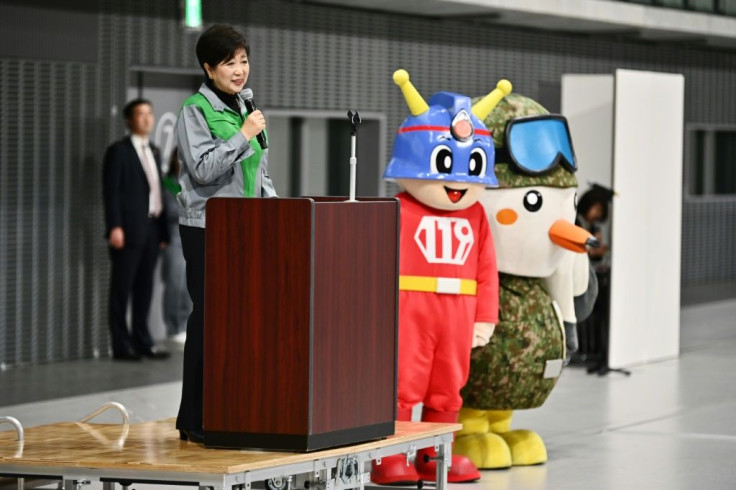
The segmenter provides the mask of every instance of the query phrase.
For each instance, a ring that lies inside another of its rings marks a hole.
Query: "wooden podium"
[[[399,204],[396,199],[361,199],[357,202],[344,202],[344,198],[319,197],[287,199],[212,198],[207,202],[203,427],[206,446],[309,451],[386,437],[394,434],[397,380],[397,349]]]

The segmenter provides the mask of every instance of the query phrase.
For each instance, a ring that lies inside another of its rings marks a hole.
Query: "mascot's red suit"
[[[471,348],[488,343],[498,319],[498,278],[493,241],[484,209],[478,201],[486,187],[498,186],[493,170],[494,151],[490,133],[481,121],[500,99],[511,90],[511,84],[504,80],[482,101],[471,107],[470,97],[440,91],[432,96],[427,104],[411,83],[407,72],[400,70],[394,74],[394,81],[401,87],[412,114],[400,127],[384,178],[393,180],[405,190],[398,195],[401,204],[399,333],[398,420],[411,420],[412,407],[423,402],[422,421],[455,423],[462,404],[460,392],[468,377]],[[384,458],[380,465],[374,463],[371,479],[378,484],[406,483],[435,479],[434,449],[418,451],[414,466],[407,465],[403,455]],[[464,456],[453,456],[448,482],[462,482],[480,479],[480,474],[475,466]]]

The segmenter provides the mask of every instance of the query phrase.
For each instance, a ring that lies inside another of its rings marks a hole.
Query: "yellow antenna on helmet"
[[[420,94],[409,80],[409,75],[407,71],[402,69],[400,69],[394,72],[393,77],[394,82],[400,87],[410,110],[413,116],[417,116],[427,111],[430,108]]]
[[[485,119],[500,101],[504,97],[512,92],[512,85],[507,79],[502,79],[497,83],[496,88],[473,106],[472,109],[473,114],[482,121]]]

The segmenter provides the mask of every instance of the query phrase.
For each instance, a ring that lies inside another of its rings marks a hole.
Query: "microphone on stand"
[[[253,92],[250,88],[246,88],[240,92],[241,97],[243,98],[246,109],[249,114],[255,111],[256,107],[255,103],[253,99]],[[259,144],[264,150],[268,148],[268,144],[265,136],[262,130],[256,137]]]

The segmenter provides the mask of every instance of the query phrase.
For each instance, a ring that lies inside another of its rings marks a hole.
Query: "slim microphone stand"
[[[349,161],[350,167],[350,184],[349,199],[345,202],[357,202],[355,194],[356,182],[357,159],[356,155],[357,125],[361,123],[361,118],[357,111],[350,110],[346,113],[351,123],[351,156]]]

